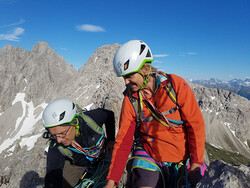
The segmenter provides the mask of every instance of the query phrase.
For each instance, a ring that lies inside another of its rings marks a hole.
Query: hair
[[[141,69],[145,66],[151,66],[151,70],[150,71],[149,75],[150,75],[154,77],[155,77],[155,76],[157,72],[157,68],[156,68],[152,66],[151,65],[151,62],[146,62],[142,67]]]

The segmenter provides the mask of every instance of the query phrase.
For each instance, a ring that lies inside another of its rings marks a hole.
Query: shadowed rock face
[[[250,187],[250,168],[244,165],[232,165],[225,163],[226,162],[216,160],[211,163],[208,168],[203,178],[199,184],[196,186],[200,188],[203,187],[209,187],[218,188],[225,187],[229,188],[230,187],[237,188],[241,188]]]
[[[57,98],[66,97],[71,99],[82,107],[95,108],[99,107],[115,111],[116,125],[118,127],[120,111],[123,97],[122,93],[125,88],[123,79],[116,77],[113,71],[113,67],[112,63],[115,52],[119,48],[120,44],[107,45],[100,47],[91,55],[89,59],[79,71],[69,64],[44,42],[39,42],[34,46],[32,51],[26,51],[18,47],[7,45],[0,51],[0,151],[0,187],[42,187],[45,173],[46,157],[44,151],[48,144],[41,136],[44,130],[42,125],[41,116],[43,110],[50,101]],[[206,134],[207,142],[219,148],[240,153],[249,157],[249,150],[248,146],[250,135],[249,136],[250,109],[249,100],[224,90],[216,89],[210,89],[198,85],[190,84],[196,96],[204,117],[206,124]],[[216,177],[220,178],[220,174]]]

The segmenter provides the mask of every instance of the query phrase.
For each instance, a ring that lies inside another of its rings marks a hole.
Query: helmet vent
[[[75,104],[73,103],[72,102],[73,105],[72,110],[75,108]]]
[[[149,50],[148,51],[146,57],[151,57],[151,54]]]
[[[129,66],[129,59],[124,65],[124,70],[127,70]]]
[[[64,111],[64,112],[60,114],[59,121],[62,121],[60,120],[64,119],[65,113],[67,111]]]
[[[138,55],[141,55],[144,50],[146,46],[147,45],[141,44],[140,54]]]

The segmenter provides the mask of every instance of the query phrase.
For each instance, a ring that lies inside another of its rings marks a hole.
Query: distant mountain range
[[[246,98],[249,100],[250,100],[250,78],[245,79],[244,81],[240,79],[235,79],[228,81],[223,81],[213,78],[212,78],[208,80],[189,80],[190,82],[201,85],[211,88],[213,88],[224,89],[237,94]]]

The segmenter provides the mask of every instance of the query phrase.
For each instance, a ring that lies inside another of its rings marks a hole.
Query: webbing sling
[[[170,128],[177,127],[183,123],[181,120],[180,123],[176,124],[169,121],[162,113],[162,112],[159,111],[146,96],[142,90],[141,93],[140,97],[144,96],[142,97],[147,100],[144,101],[144,102],[147,106],[149,110],[155,119],[165,126],[168,127],[172,127]]]
[[[172,101],[176,106],[167,111],[161,113],[164,115],[171,114],[173,114],[177,109],[178,111],[179,107],[177,101],[177,96],[175,91],[172,85],[172,81],[170,76],[167,74],[163,72],[159,72],[160,75],[162,75],[166,77],[168,82],[167,83],[165,87],[164,87],[168,95]]]
[[[168,74],[161,72],[158,73],[161,75],[162,75],[168,79],[168,82],[165,87],[164,87],[168,95],[174,104],[176,104],[176,106],[167,111],[162,112],[163,115],[171,114],[175,112],[175,111],[179,109],[179,107],[177,103],[177,96],[175,91],[173,87],[172,86],[172,82],[170,77]],[[124,93],[126,93],[127,91],[129,99],[134,109],[136,116],[136,120],[137,124],[138,124],[143,121],[141,113],[141,107],[140,109],[139,99],[136,98],[132,96],[131,89],[128,87],[125,91]],[[182,121],[178,121],[170,119],[168,119],[170,122],[179,125],[184,123]],[[155,118],[152,116],[150,116],[146,118],[146,122],[151,121]],[[144,100],[144,102],[148,107],[147,103],[146,104]]]

